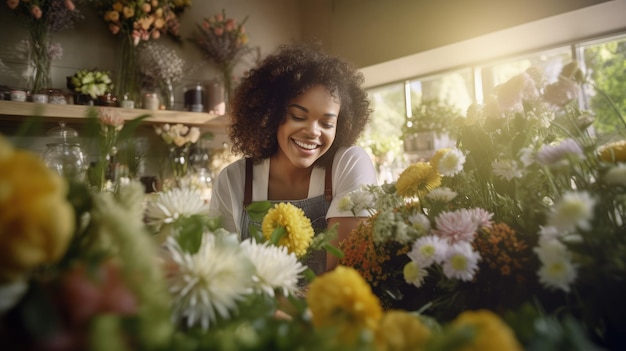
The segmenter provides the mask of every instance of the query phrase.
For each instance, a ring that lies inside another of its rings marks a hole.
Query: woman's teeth
[[[299,146],[303,148],[311,150],[317,148],[318,145],[316,144],[308,144],[295,140],[293,141]]]

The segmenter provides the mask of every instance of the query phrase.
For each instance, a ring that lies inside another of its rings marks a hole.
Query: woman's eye
[[[322,123],[322,127],[329,129],[331,129],[335,127],[334,124],[330,123]]]
[[[293,118],[291,119],[293,119],[297,121],[302,121],[306,119],[306,118],[295,115],[291,113],[288,114]]]

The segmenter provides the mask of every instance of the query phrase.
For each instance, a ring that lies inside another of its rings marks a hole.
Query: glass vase
[[[170,147],[169,153],[170,161],[172,176],[178,181],[186,176],[188,172],[189,161],[189,157],[190,145],[185,145],[180,147],[174,146]]]
[[[225,64],[220,67],[221,75],[223,76],[221,77],[224,89],[224,92],[225,112],[231,111],[229,105],[233,95],[233,87],[234,89],[233,80],[233,67],[229,64]]]
[[[141,87],[139,83],[138,51],[138,47],[134,45],[133,37],[129,34],[123,34],[121,37],[121,43],[117,59],[116,68],[116,79],[114,82],[114,92],[116,96],[123,96],[127,95],[129,99],[134,101],[136,105],[140,98],[140,91]]]
[[[44,21],[34,21],[29,28],[29,64],[32,72],[29,78],[28,86],[32,93],[36,93],[43,89],[51,86],[51,74],[50,76],[51,57],[49,52],[50,42],[50,38],[47,25]]]
[[[175,100],[174,87],[170,80],[165,80],[161,85],[161,90],[162,100],[166,110],[174,110]]]

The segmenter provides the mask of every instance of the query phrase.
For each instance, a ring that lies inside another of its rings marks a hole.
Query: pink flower
[[[7,6],[12,10],[13,10],[17,8],[19,4],[19,0],[7,0]]]
[[[159,38],[161,33],[157,30],[154,30],[151,34],[152,39],[157,39]]]
[[[31,13],[34,18],[36,19],[40,19],[42,16],[42,11],[40,7],[36,5],[34,5],[31,9]]]
[[[462,209],[452,212],[443,212],[435,218],[436,229],[432,231],[440,237],[447,240],[451,244],[459,242],[471,242],[478,227],[478,225],[473,217],[473,213],[466,209]]]
[[[224,30],[223,29],[222,27],[216,27],[218,28],[214,28],[214,31],[215,35],[220,36],[222,35]]]
[[[202,24],[203,29],[208,30],[210,27],[210,23],[206,21],[203,21]]]
[[[235,29],[235,21],[232,19],[228,19],[225,24],[225,29],[228,33],[229,32]]]
[[[111,32],[111,33],[115,35],[115,34],[119,33],[120,29],[121,28],[117,25],[112,23],[110,25],[109,23],[109,28]]]
[[[111,126],[117,128],[123,126],[124,120],[119,114],[114,112],[110,109],[100,108],[99,112],[99,119],[101,124],[105,126]]]
[[[217,14],[215,17],[215,18],[217,22],[221,22],[225,19],[224,18],[222,14]]]
[[[74,11],[75,9],[75,5],[72,0],[66,0],[65,3],[67,9],[71,11]]]

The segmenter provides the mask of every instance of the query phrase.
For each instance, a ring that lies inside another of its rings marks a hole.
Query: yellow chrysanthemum
[[[460,314],[451,324],[453,328],[457,328],[469,326],[475,327],[477,332],[476,337],[467,345],[459,349],[465,351],[490,351],[505,350],[512,351],[523,350],[515,336],[514,332],[494,313],[488,310],[478,310],[476,311],[467,311]]]
[[[609,162],[615,162],[613,163],[622,162],[626,162],[626,140],[621,140],[623,141],[619,141],[606,144],[600,147],[598,151],[599,153],[599,157],[602,161]]]
[[[318,277],[310,284],[306,299],[312,314],[312,324],[319,329],[332,329],[337,331],[338,338],[343,342],[348,343],[356,341],[360,333],[367,330],[374,331],[377,327],[383,315],[383,310],[378,299],[373,293],[370,287],[354,268],[338,266],[333,270],[323,274]]]
[[[452,149],[449,148],[441,148],[443,149],[438,149],[429,161],[430,164],[434,170],[438,169],[439,162],[446,153]]]
[[[0,136],[0,243],[0,283],[18,279],[24,274],[40,265],[55,262],[64,254],[74,229],[74,213],[72,207],[66,198],[67,186],[61,177],[47,168],[38,156],[32,153],[13,149],[11,145]]]
[[[431,164],[423,162],[418,162],[406,168],[400,175],[396,183],[396,189],[398,194],[404,197],[412,197],[416,196],[420,197],[424,196],[433,189],[439,187],[441,184],[441,176],[436,171],[436,169]]]
[[[397,310],[390,310],[384,315],[377,331],[375,339],[376,347],[377,351],[418,351],[423,349],[431,335],[430,329],[423,324],[417,317],[405,311]]]
[[[286,247],[289,253],[293,253],[298,257],[305,255],[311,242],[314,232],[310,220],[301,209],[289,203],[279,203],[270,209],[263,219],[262,226],[262,231],[265,238],[269,240],[272,234],[277,227],[282,227],[286,230],[286,234],[279,240],[278,245]]]

